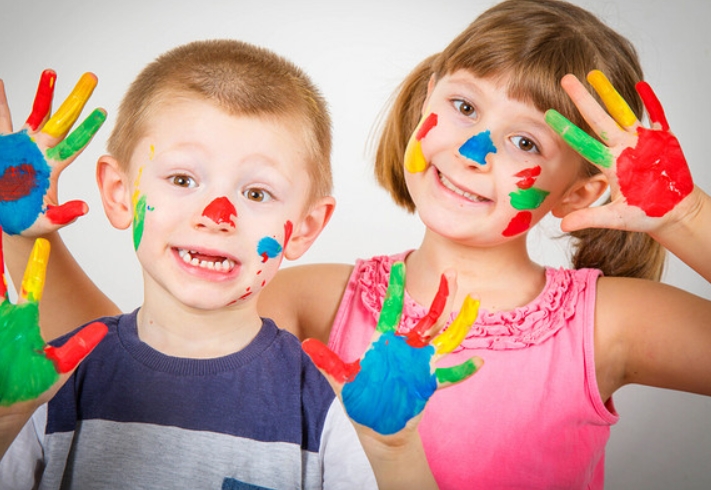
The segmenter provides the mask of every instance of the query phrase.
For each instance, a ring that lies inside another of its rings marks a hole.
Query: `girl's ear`
[[[284,257],[289,260],[295,260],[302,256],[310,247],[329,221],[335,208],[335,198],[328,196],[320,199],[313,205],[305,216],[295,225],[289,240],[284,247]]]
[[[601,172],[590,177],[576,181],[566,193],[561,200],[551,211],[555,217],[561,218],[573,211],[588,207],[603,195],[608,186],[607,179]]]
[[[132,224],[133,218],[132,202],[128,182],[128,177],[121,169],[117,160],[113,157],[109,155],[104,155],[97,161],[96,177],[105,213],[112,225],[118,229],[126,229]]]

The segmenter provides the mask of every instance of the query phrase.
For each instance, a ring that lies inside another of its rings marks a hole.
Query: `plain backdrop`
[[[141,279],[129,232],[112,230],[103,213],[94,179],[94,164],[104,148],[123,91],[144,65],[168,49],[196,39],[236,38],[270,48],[303,67],[323,90],[332,111],[335,135],[333,157],[337,212],[325,231],[301,262],[353,262],[356,258],[397,252],[418,246],[423,230],[417,218],[399,210],[373,180],[370,146],[375,124],[393,90],[415,64],[428,55],[438,51],[479,14],[493,4],[494,0],[364,0],[356,2],[267,0],[124,0],[0,1],[0,76],[5,82],[16,128],[22,124],[29,113],[40,72],[49,66],[58,72],[55,105],[65,98],[83,71],[94,71],[101,80],[84,114],[98,105],[108,109],[109,119],[88,149],[61,177],[60,200],[83,199],[89,203],[91,212],[61,234],[96,284],[124,310],[132,310],[142,302]],[[711,110],[709,83],[711,79],[711,3],[706,0],[575,0],[593,12],[636,44],[648,79],[663,103],[672,128],[680,140],[697,184],[711,193],[708,134],[705,122]],[[613,429],[607,455],[607,487],[613,489],[711,489],[711,398],[639,387],[626,387],[614,396],[621,420]],[[568,264],[567,246],[554,219],[530,232],[531,249],[536,260],[555,266]],[[711,300],[711,286],[672,256],[663,280]]]

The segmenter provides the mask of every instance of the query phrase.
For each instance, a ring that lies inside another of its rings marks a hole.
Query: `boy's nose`
[[[474,162],[478,168],[487,168],[486,156],[492,153],[496,153],[497,149],[492,140],[490,131],[486,130],[471,137],[459,148],[459,154],[465,158],[469,162]]]
[[[202,217],[207,219],[203,220],[204,224],[211,227],[216,225],[220,231],[229,231],[235,228],[235,221],[237,217],[237,212],[234,206],[228,198],[223,196],[224,197],[219,197],[210,202],[203,211]]]

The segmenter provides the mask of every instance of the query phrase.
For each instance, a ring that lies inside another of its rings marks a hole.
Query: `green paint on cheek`
[[[135,205],[134,211],[133,228],[133,235],[134,249],[138,250],[142,237],[144,229],[145,214],[147,206],[146,201],[146,195],[140,196]]]
[[[37,303],[30,302],[19,305],[14,305],[6,301],[0,306],[0,405],[6,406],[11,404],[36,398],[54,384],[59,377],[53,362],[44,355],[43,350],[45,343],[40,334],[38,323],[39,317]]]
[[[57,161],[63,161],[73,156],[86,146],[102,125],[106,119],[106,113],[100,109],[95,109],[85,121],[65,139],[56,146],[47,150],[47,156],[51,159]]]
[[[467,378],[476,372],[477,368],[473,360],[470,359],[461,364],[447,368],[438,368],[434,371],[439,384],[450,383],[457,383]]]
[[[597,165],[607,168],[611,166],[614,161],[614,157],[608,148],[597,140],[593,138],[556,111],[551,109],[546,112],[545,117],[546,123],[574,150],[587,160]]]
[[[509,194],[511,198],[511,205],[518,210],[526,210],[535,209],[539,207],[550,192],[533,187],[528,189],[520,189]]]

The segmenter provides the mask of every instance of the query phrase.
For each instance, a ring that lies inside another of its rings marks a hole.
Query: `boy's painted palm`
[[[13,134],[9,109],[4,92],[0,84],[0,225],[6,233],[36,236],[58,229],[86,213],[87,205],[82,201],[72,201],[59,205],[57,197],[57,181],[62,170],[71,163],[89,142],[106,119],[106,111],[96,108],[71,134],[67,134],[76,121],[97,84],[97,78],[92,73],[85,73],[56,113],[50,116],[56,76],[53,70],[45,70],[41,77],[35,98],[32,112],[21,130]]]
[[[43,239],[37,239],[24,276],[18,304],[9,302],[4,274],[0,283],[2,299],[0,305],[0,406],[7,406],[15,403],[36,399],[58,381],[60,373],[66,373],[72,370],[86,354],[90,352],[106,334],[108,328],[103,324],[98,322],[88,325],[77,333],[59,348],[47,345],[41,337],[39,325],[38,302],[42,293],[50,243]],[[0,253],[0,266],[4,265]]]
[[[398,329],[403,306],[404,290],[404,263],[398,262],[392,266],[387,292],[374,336],[362,359],[349,364],[345,363],[322,343],[314,339],[308,339],[303,342],[303,347],[319,369],[327,375],[340,393],[343,404],[349,416],[356,422],[385,435],[393,434],[403,429],[409,420],[421,413],[430,397],[438,388],[464,380],[476,372],[482,363],[480,358],[472,358],[457,366],[446,368],[436,368],[435,363],[443,356],[453,351],[463,340],[476,319],[479,302],[467,297],[458,316],[443,333],[436,335],[436,324],[444,309],[448,294],[448,284],[443,274],[438,292],[427,315],[409,332],[403,332]]]
[[[572,214],[562,222],[570,230],[586,227],[603,227],[625,229],[632,231],[650,231],[655,225],[653,219],[665,216],[693,190],[694,186],[688,166],[678,141],[670,131],[662,106],[647,82],[639,82],[636,88],[648,112],[653,127],[644,128],[626,102],[601,72],[596,70],[589,73],[587,78],[607,108],[607,113],[577,79],[571,75],[564,77],[561,83],[585,119],[605,144],[591,137],[553,109],[546,112],[546,121],[573,149],[590,162],[598,166],[608,179],[611,190],[611,204],[602,207],[585,209]]]

